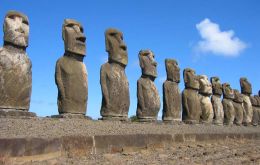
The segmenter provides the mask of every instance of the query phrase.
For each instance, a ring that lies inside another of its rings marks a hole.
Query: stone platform
[[[197,142],[206,142],[210,143],[227,141],[242,140],[260,140],[260,127],[246,126],[226,126],[204,125],[194,125],[178,124],[178,125],[159,123],[134,123],[114,121],[94,121],[83,119],[55,118],[33,118],[29,119],[0,119],[0,161],[13,162],[22,162],[39,161],[55,159],[62,157],[72,158],[100,154],[108,154],[121,153],[127,151],[137,151],[158,148],[163,148],[175,145],[181,143],[187,144]]]

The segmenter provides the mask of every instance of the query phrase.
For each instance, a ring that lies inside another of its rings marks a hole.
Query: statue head
[[[85,44],[86,38],[83,32],[84,32],[84,30],[81,24],[75,20],[71,19],[65,19],[62,28],[62,37],[64,41],[64,43],[65,51],[73,53],[80,55],[85,56],[86,52],[86,42]]]
[[[260,107],[260,95],[255,95],[254,97],[256,98],[257,102],[257,106]]]
[[[29,22],[27,16],[19,12],[15,11],[9,11],[6,15],[4,21],[3,32],[4,30],[4,41],[5,43],[9,43],[13,45],[26,48],[28,46],[29,30]]]
[[[224,83],[223,85],[222,83],[223,93],[224,98],[229,99],[234,99],[234,92],[229,83]]]
[[[123,33],[116,29],[111,28],[107,29],[105,33],[105,37],[106,51],[108,52],[109,56],[108,62],[116,62],[121,64],[125,66],[127,65],[128,61],[127,47],[124,42],[123,39]]]
[[[183,74],[185,86],[185,88],[189,88],[198,90],[199,88],[199,81],[198,77],[193,69],[187,68],[185,70],[184,68]]]
[[[200,83],[199,93],[207,95],[212,95],[212,86],[208,79],[209,78],[205,75],[200,75],[199,78],[199,85]]]
[[[221,96],[223,92],[222,91],[222,85],[220,81],[219,77],[211,77],[210,82],[211,80],[213,94],[216,95],[220,95]]]
[[[234,94],[234,99],[232,100],[239,103],[243,103],[243,95],[238,91],[240,90],[235,89],[233,90]]]
[[[179,69],[178,62],[176,60],[172,59],[165,59],[165,63],[167,75],[167,80],[172,81],[178,83],[180,82],[180,67]]]
[[[251,83],[246,79],[248,78],[242,77],[241,76],[240,81],[241,93],[247,95],[248,95],[252,94],[252,90]]]
[[[258,97],[260,96],[256,95],[254,96],[250,96],[250,100],[252,105],[254,106],[258,106],[258,99],[259,101]]]
[[[154,53],[150,50],[141,50],[139,53],[139,63],[142,70],[142,75],[150,76],[154,78],[158,77],[157,76],[157,63],[154,59]]]

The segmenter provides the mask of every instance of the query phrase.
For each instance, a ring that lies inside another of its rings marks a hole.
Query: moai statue
[[[75,20],[69,19],[65,19],[62,28],[62,37],[64,41],[65,52],[63,57],[59,58],[56,63],[55,78],[58,89],[58,105],[59,117],[83,117],[86,113],[88,94],[88,89],[87,72],[85,64],[83,62],[86,52],[86,44],[85,42],[86,38],[83,32],[83,28],[81,24]]]
[[[244,125],[250,125],[252,121],[253,115],[253,110],[252,105],[250,99],[250,95],[252,94],[252,90],[251,83],[246,79],[248,78],[243,77],[241,79],[240,77],[240,82],[241,92],[243,95],[243,102],[244,110],[243,121]]]
[[[252,125],[257,126],[260,122],[260,97],[257,95],[253,95],[255,96],[250,96],[250,100],[252,104],[253,112]]]
[[[238,90],[234,89],[234,95],[233,104],[235,112],[235,118],[234,123],[237,125],[242,125],[243,117],[244,110],[243,103],[243,96]]]
[[[154,81],[157,76],[157,67],[156,69],[157,64],[154,60],[154,55],[152,51],[150,50],[141,50],[139,53],[139,58],[140,66],[142,70],[142,75],[137,82],[137,95],[138,99],[137,110],[137,118],[141,121],[145,121],[143,122],[150,121],[155,121],[157,120],[157,116],[160,109],[160,99],[158,91],[154,83]]]
[[[222,83],[223,93],[223,99],[222,101],[224,113],[224,123],[227,125],[232,125],[234,121],[235,117],[235,110],[233,105],[234,93],[233,89],[231,88],[230,84],[226,83],[224,83],[223,85]]]
[[[121,32],[116,29],[107,29],[105,33],[106,50],[108,53],[108,62],[101,66],[100,82],[102,91],[102,101],[101,112],[102,120],[118,120],[123,121],[128,120],[128,113],[130,104],[129,85],[125,72],[125,67],[127,66],[128,60],[127,48],[123,40],[123,36],[122,32]]]
[[[211,77],[212,90],[213,94],[211,98],[211,102],[213,107],[214,115],[214,124],[219,125],[223,125],[224,119],[224,115],[223,106],[221,100],[221,96],[223,93],[222,89],[222,85],[220,81],[219,77]]]
[[[181,121],[181,97],[180,90],[178,86],[178,85],[180,82],[180,69],[176,60],[172,59],[165,59],[165,64],[167,75],[167,79],[163,84],[163,113],[162,117],[163,121],[170,122],[174,121],[179,122]]]
[[[26,116],[31,117],[37,114],[28,112],[29,110],[32,85],[32,70],[31,72],[32,65],[30,60],[26,52],[26,48],[28,47],[29,29],[29,24],[27,16],[19,12],[15,11],[9,11],[5,16],[3,29],[4,35],[4,43],[2,48],[0,48],[0,116],[15,116],[17,117],[22,116]]]
[[[212,86],[208,79],[209,78],[205,75],[201,75],[200,77],[199,75],[199,82],[200,86],[199,91],[200,104],[202,113],[201,114],[201,122],[204,123],[211,124],[213,120],[214,112],[213,113],[213,108],[212,104],[210,100],[210,96],[212,95]]]
[[[182,108],[183,106],[182,116],[183,122],[190,124],[195,124],[199,123],[201,114],[201,110],[199,96],[198,92],[199,88],[199,79],[194,70],[189,68],[185,68],[187,69],[184,69],[183,74],[185,86],[184,92],[183,90],[182,95]]]

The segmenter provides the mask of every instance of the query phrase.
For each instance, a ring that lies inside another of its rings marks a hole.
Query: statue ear
[[[187,83],[188,82],[187,77],[187,70],[185,68],[183,72],[184,82]]]
[[[65,30],[65,25],[63,25],[62,28],[62,38],[65,42],[66,39]]]
[[[108,38],[109,36],[110,35],[106,33],[105,36],[105,42],[106,52],[109,52],[110,47]]]
[[[142,69],[144,66],[143,62],[143,58],[141,54],[139,54],[139,64]]]

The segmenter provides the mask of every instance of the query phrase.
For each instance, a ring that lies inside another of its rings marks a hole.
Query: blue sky
[[[256,0],[171,0],[108,0],[97,0],[93,1],[87,0],[36,0],[28,0],[24,1],[18,0],[1,0],[0,11],[0,16],[2,23],[7,10],[15,10],[23,12],[29,17],[30,27],[30,37],[27,51],[33,65],[33,86],[30,111],[36,112],[38,116],[54,115],[58,113],[56,102],[57,98],[57,89],[54,79],[55,64],[57,59],[63,55],[64,49],[61,34],[63,19],[72,18],[82,23],[87,39],[87,55],[84,61],[88,69],[89,93],[87,115],[96,118],[100,117],[101,95],[99,76],[100,66],[108,59],[105,51],[104,32],[108,27],[113,27],[122,31],[128,48],[129,61],[126,72],[130,85],[130,107],[129,116],[135,115],[137,103],[136,90],[136,83],[141,74],[138,59],[138,53],[140,49],[151,49],[155,54],[155,58],[158,63],[158,77],[155,82],[162,99],[162,84],[166,76],[164,58],[173,58],[178,60],[182,72],[184,68],[190,67],[196,70],[197,74],[205,74],[209,77],[218,75],[222,82],[229,82],[234,89],[240,89],[239,80],[240,76],[246,76],[252,84],[254,94],[260,89],[260,21],[260,1]],[[181,75],[180,90],[184,88],[183,79]],[[0,38],[4,38],[1,31]]]

